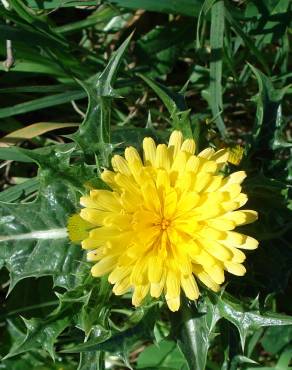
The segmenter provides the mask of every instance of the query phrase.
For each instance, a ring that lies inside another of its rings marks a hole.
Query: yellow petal
[[[179,131],[173,131],[171,135],[170,136],[168,146],[170,150],[172,153],[172,158],[175,158],[180,150],[183,138],[182,133]]]
[[[229,155],[228,149],[221,149],[217,151],[211,156],[212,161],[213,160],[217,162],[215,163],[221,164],[226,163],[228,161]]]
[[[220,191],[225,192],[227,192],[229,196],[229,199],[232,200],[238,196],[240,196],[239,195],[241,191],[241,186],[238,184],[234,183],[232,184],[228,184],[228,185],[221,188]]]
[[[150,294],[152,297],[159,298],[162,293],[163,289],[165,285],[166,276],[165,269],[164,271],[159,282],[155,283],[151,283],[150,290]]]
[[[169,220],[174,214],[176,210],[177,204],[177,194],[175,190],[170,189],[170,190],[166,192],[164,199],[164,204],[163,215],[166,220]]]
[[[224,219],[233,221],[236,225],[243,225],[251,223],[257,220],[258,219],[258,215],[256,211],[248,210],[242,210],[240,211],[236,211],[228,213],[227,212],[224,216]]]
[[[183,194],[181,193],[187,192],[191,189],[192,185],[192,181],[193,176],[191,172],[184,172],[179,174],[175,182],[175,190],[176,190],[178,194]]]
[[[259,243],[257,240],[249,236],[246,236],[246,238],[245,243],[239,246],[241,249],[245,249],[252,250],[257,248]]]
[[[243,244],[245,240],[245,236],[242,234],[237,232],[231,231],[227,231],[225,234],[226,236],[219,239],[224,239],[219,241],[227,245],[239,245]]]
[[[125,157],[128,162],[137,161],[142,165],[141,157],[140,156],[137,150],[133,147],[127,147],[125,150]]]
[[[221,261],[223,261],[231,259],[232,255],[232,254],[228,248],[226,248],[222,245],[215,241],[213,240],[203,239],[199,241],[201,242],[200,243],[205,250],[211,255]]]
[[[118,155],[115,155],[112,159],[112,166],[115,172],[119,172],[129,176],[131,175],[131,173],[126,160],[122,157]]]
[[[146,137],[143,141],[143,153],[144,161],[145,165],[153,165],[155,164],[156,152],[156,145],[153,139],[149,137]]]
[[[208,184],[205,188],[204,191],[207,192],[212,192],[217,191],[220,187],[221,186],[223,177],[220,175],[216,175],[218,176],[212,176],[209,183]]]
[[[244,180],[246,177],[246,172],[244,171],[238,171],[231,174],[227,177],[227,182],[230,183],[234,183],[241,184]]]
[[[196,146],[195,143],[196,142],[192,139],[187,139],[182,143],[181,150],[182,151],[183,151],[187,152],[191,154],[194,154]]]
[[[90,231],[90,235],[89,233],[90,238],[101,241],[106,241],[110,239],[111,237],[119,235],[120,231],[116,228],[115,227],[111,227],[101,226],[103,227],[96,228]]]
[[[192,260],[183,248],[183,246],[178,245],[174,254],[175,258],[175,268],[179,275],[182,275],[184,276],[192,274]]]
[[[220,290],[220,286],[209,276],[209,274],[204,271],[202,267],[195,265],[197,266],[193,266],[193,271],[195,275],[196,276],[200,279],[202,283],[212,290],[216,292]]]
[[[132,298],[132,303],[135,307],[139,306],[148,293],[149,292],[150,284],[145,284],[147,285],[143,285],[135,286],[134,292]]]
[[[167,171],[163,169],[159,169],[157,172],[157,176],[156,183],[157,189],[162,190],[168,190],[170,187],[170,180],[169,175]]]
[[[204,227],[204,228],[198,231],[197,233],[200,237],[213,240],[225,239],[227,235],[225,231],[218,230],[210,227]]]
[[[84,239],[81,244],[82,248],[86,250],[91,249],[96,249],[96,248],[101,246],[105,244],[105,242],[103,241],[93,239],[89,237],[89,238]]]
[[[222,201],[221,206],[224,211],[224,213],[226,212],[230,212],[236,210],[238,207],[238,203],[234,201],[231,201],[227,202],[223,202]]]
[[[169,308],[172,312],[175,312],[179,310],[180,304],[180,296],[174,297],[175,298],[169,297],[166,295],[166,302]]]
[[[217,168],[217,166],[216,162],[212,160],[212,161],[209,160],[202,164],[202,165],[199,171],[205,172],[207,173],[211,173],[211,174],[216,172]]]
[[[161,221],[161,217],[158,215],[153,214],[150,210],[140,209],[134,213],[132,217],[132,225],[134,230],[136,231],[140,231],[153,227],[153,225],[159,224]]]
[[[135,264],[133,268],[131,273],[130,280],[133,285],[145,285],[147,282],[148,281],[147,270],[148,265],[145,256],[144,258],[140,258]]]
[[[126,190],[125,192],[124,190],[120,198],[120,201],[123,208],[126,212],[130,212],[131,213],[136,211],[141,202],[141,200],[139,196],[136,195],[138,194],[132,193],[130,191]]]
[[[199,192],[200,192],[207,186],[211,179],[212,178],[210,174],[202,172],[200,172],[196,177],[194,185],[194,191]]]
[[[158,196],[156,188],[151,184],[150,183],[146,183],[141,189],[143,195],[144,201],[144,206],[149,210],[153,211],[157,213],[160,213],[161,209],[161,205],[160,200]]]
[[[191,299],[189,300],[194,300],[198,299],[199,295],[199,290],[195,279],[193,275],[190,275],[186,276],[182,276],[181,279],[181,286],[185,293],[187,298]]]
[[[169,298],[174,298],[179,297],[180,291],[180,276],[179,272],[172,269],[170,269],[167,271],[166,282],[166,296]]]
[[[131,286],[129,277],[127,277],[122,280],[118,281],[114,286],[113,289],[113,293],[116,295],[122,295],[126,293],[130,288]]]
[[[115,173],[115,172],[107,170],[104,170],[101,174],[101,179],[107,184],[114,190],[116,190],[117,189],[114,178],[116,174]]]
[[[195,192],[187,192],[183,194],[178,202],[177,207],[177,215],[182,214],[187,212],[190,211],[195,208],[198,203],[200,199],[200,196]]]
[[[219,204],[213,203],[212,205],[210,202],[206,202],[206,203],[194,210],[195,215],[196,214],[195,219],[196,217],[197,221],[206,221],[214,218],[222,214],[222,209]]]
[[[84,207],[100,209],[99,206],[99,204],[88,195],[89,196],[84,196],[80,197],[80,205],[82,205]]]
[[[137,185],[130,176],[127,176],[123,174],[119,173],[115,176],[115,183],[121,187],[121,188],[129,191],[135,193],[138,197],[139,195],[139,189]]]
[[[233,200],[236,201],[238,204],[238,208],[243,207],[241,206],[245,205],[248,200],[248,198],[246,194],[242,193],[240,194],[238,194],[240,195]]]
[[[129,266],[118,266],[113,269],[108,278],[108,280],[111,284],[115,284],[117,282],[122,280],[127,277],[129,277],[129,275],[131,272],[131,267]]]
[[[220,240],[220,244],[221,243],[228,246],[233,246],[237,248],[251,250],[256,249],[258,246],[258,241],[255,239],[249,236],[235,232],[229,231],[225,240]]]
[[[187,160],[186,167],[186,171],[190,171],[191,172],[196,173],[198,169],[200,164],[200,160],[197,156],[193,155]]]
[[[143,250],[142,247],[144,248],[144,252],[147,249],[152,247],[155,248],[154,243],[157,244],[157,240],[159,240],[159,236],[161,233],[160,227],[158,226],[153,226],[151,227],[150,227],[145,230],[141,230],[136,233],[136,240],[138,243],[135,247],[131,247],[131,250],[129,250],[129,254],[131,252],[132,257],[133,256],[139,256]]]
[[[227,219],[215,218],[216,219],[211,219],[206,221],[207,225],[215,229],[221,230],[224,231],[232,230],[235,228],[236,224],[232,221]]]
[[[118,253],[124,252],[125,248],[127,248],[131,247],[132,243],[133,235],[132,231],[122,231],[124,232],[119,231],[118,232],[111,236],[111,237],[107,242],[107,247],[113,252],[111,253],[120,252]]]
[[[171,225],[172,226],[181,234],[187,234],[189,237],[193,237],[198,229],[199,228],[198,223],[190,218],[189,219],[187,218],[181,217],[172,222]]]
[[[203,158],[209,159],[212,158],[212,157],[214,153],[215,152],[213,148],[207,148],[205,149],[198,154],[198,157]]]
[[[180,151],[174,159],[173,163],[171,167],[171,172],[183,172],[185,169],[188,158],[188,156],[186,152],[182,152]]]
[[[104,258],[94,265],[91,269],[92,276],[96,277],[100,277],[108,273],[114,269],[116,265],[118,257],[116,256],[109,256]]]
[[[104,258],[105,254],[104,252],[105,248],[101,247],[101,248],[96,249],[89,252],[88,252],[86,256],[87,260],[92,262],[94,261],[98,261]]]
[[[194,259],[200,253],[201,249],[196,242],[191,240],[191,241],[188,242],[184,247],[186,251],[186,252],[191,259],[194,260]]]
[[[155,298],[159,298],[161,296],[164,286],[164,282],[162,283],[151,283],[150,290],[150,295]]]
[[[158,256],[153,256],[149,258],[148,267],[148,278],[151,283],[159,283],[161,280],[163,274],[164,268],[163,262],[161,258]]]
[[[224,272],[223,266],[222,266],[218,264],[210,267],[206,267],[204,268],[206,272],[216,284],[220,285],[225,281]]]
[[[228,151],[228,162],[229,162],[235,165],[239,165],[243,156],[244,150],[240,145],[236,145],[234,146],[229,148]]]
[[[137,184],[142,184],[144,181],[144,173],[145,167],[143,167],[141,160],[133,159],[128,162],[128,165],[133,176]]]
[[[102,211],[96,209],[86,208],[85,208],[80,211],[80,215],[82,218],[83,219],[94,225],[100,226],[103,225],[104,219],[110,214],[112,213],[108,212]]]
[[[169,153],[165,144],[159,144],[156,151],[155,166],[157,168],[163,168],[167,170],[171,169],[170,168],[170,162]]]
[[[228,272],[234,275],[241,276],[243,276],[246,272],[246,270],[244,266],[240,264],[226,261],[224,264],[225,267]]]
[[[231,262],[239,263],[243,263],[245,261],[246,257],[244,253],[240,250],[232,246],[228,246],[228,249],[232,252],[233,256],[231,260]]]
[[[191,257],[194,262],[203,266],[212,266],[216,263],[216,259],[206,251],[202,249],[201,249],[200,253],[196,255],[191,256]]]
[[[87,197],[81,197],[80,200],[80,204],[84,206],[84,207],[95,208],[108,211],[115,211],[119,212],[121,208],[121,206],[119,200],[119,195],[114,192],[106,190],[94,190],[90,191],[90,197],[86,196]]]
[[[131,230],[132,228],[132,218],[130,215],[126,214],[114,214],[114,213],[104,219],[104,225],[107,226],[111,226],[116,228],[119,230],[124,231]]]
[[[139,183],[143,182],[142,180],[142,176],[143,164],[139,154],[137,150],[133,147],[127,147],[125,151],[125,157],[128,163],[128,166],[136,182]]]

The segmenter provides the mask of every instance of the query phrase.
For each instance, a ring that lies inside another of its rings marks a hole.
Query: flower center
[[[162,230],[166,230],[170,223],[169,221],[163,218],[161,221],[160,226]]]

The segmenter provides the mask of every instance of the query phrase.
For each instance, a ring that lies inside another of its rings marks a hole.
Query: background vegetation
[[[289,66],[291,7],[289,0],[178,0],[110,0],[106,1],[62,0],[1,0],[0,9],[1,98],[0,109],[2,139],[0,143],[1,174],[0,247],[0,328],[0,368],[5,370],[60,369],[99,370],[106,369],[183,370],[292,369],[292,321],[291,164],[291,63]],[[106,279],[92,279],[80,246],[70,244],[67,239],[19,239],[16,235],[66,227],[67,217],[78,209],[78,200],[88,183],[103,186],[98,178],[99,169],[108,165],[110,156],[128,145],[138,146],[144,136],[151,135],[162,142],[172,127],[182,129],[186,135],[192,134],[203,148],[208,143],[217,148],[242,144],[245,150],[243,159],[238,167],[246,170],[249,175],[244,187],[250,198],[249,207],[259,212],[259,221],[248,228],[248,233],[260,240],[260,247],[248,255],[246,276],[242,278],[227,277],[228,282],[219,296],[206,291],[196,305],[185,302],[183,312],[171,315],[162,301],[148,301],[138,310],[131,307],[129,296],[114,297]]]

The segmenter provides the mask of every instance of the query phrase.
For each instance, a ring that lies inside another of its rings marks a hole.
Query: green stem
[[[189,366],[189,370],[203,370],[203,367],[198,367],[200,360],[200,356],[199,349],[197,345],[196,335],[196,331],[200,329],[197,326],[197,318],[193,316],[197,314],[194,308],[190,306],[190,302],[185,298],[182,302],[180,309],[177,313],[171,314],[172,332],[175,338],[180,349],[184,354]]]

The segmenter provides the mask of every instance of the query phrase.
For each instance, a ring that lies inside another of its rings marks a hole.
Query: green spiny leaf
[[[22,343],[12,347],[8,355],[6,355],[4,359],[8,359],[21,353],[36,349],[37,348],[41,348],[48,352],[53,359],[55,358],[54,345],[57,338],[64,329],[69,325],[70,321],[70,317],[66,317],[61,319],[56,319],[50,323],[48,322],[37,319],[31,319],[29,320],[23,319],[27,330],[27,333]]]
[[[103,370],[104,368],[104,354],[101,352],[86,352],[80,354],[80,359],[79,363],[78,368],[77,370]]]
[[[132,345],[138,341],[147,338],[152,340],[153,334],[153,329],[156,317],[157,317],[157,309],[155,304],[153,308],[151,305],[148,309],[145,309],[145,313],[137,323],[132,327],[123,331],[114,333],[104,329],[99,329],[98,336],[96,335],[85,343],[77,345],[72,348],[69,348],[62,351],[64,353],[73,353],[93,351],[106,351],[112,353],[118,353],[122,355],[122,356],[126,356]]]
[[[159,83],[155,82],[151,79],[141,74],[137,74],[149,85],[162,101],[170,114],[174,128],[182,131],[185,137],[192,137],[192,132],[190,124],[190,120],[189,116],[190,112],[187,108],[184,99],[183,95],[170,91],[169,89]]]
[[[261,313],[257,311],[247,309],[241,302],[236,300],[230,296],[229,297],[226,293],[220,296],[215,296],[215,294],[212,294],[215,299],[216,305],[219,312],[220,316],[226,319],[232,323],[236,326],[239,332],[241,341],[242,349],[244,349],[245,345],[246,338],[249,332],[257,330],[261,327],[272,326],[292,325],[292,317],[290,316],[269,312]]]
[[[200,303],[198,309],[192,304],[186,300],[183,303],[180,312],[171,315],[173,327],[172,328],[173,336],[177,338],[179,346],[186,358],[190,369],[205,369],[207,358],[208,350],[214,337],[214,329],[217,322],[220,318],[220,315],[217,306],[212,303],[206,296]]]
[[[257,109],[255,126],[253,131],[254,149],[258,148],[261,150],[267,150],[278,147],[280,143],[279,140],[279,133],[283,130],[281,116],[281,102],[287,90],[288,86],[282,89],[276,90],[268,77],[251,65],[249,65],[253,72],[257,80],[259,88],[258,94],[256,97]]]
[[[82,258],[82,253],[80,247],[71,245],[67,238],[66,225],[66,221],[70,214],[74,212],[77,202],[76,195],[74,191],[63,184],[59,181],[49,185],[42,192],[37,201],[26,204],[12,204],[2,203],[0,210],[0,231],[1,235],[0,240],[1,245],[0,252],[0,266],[6,266],[10,273],[10,290],[14,287],[17,282],[26,277],[38,277],[52,274],[55,284],[60,286],[69,287],[73,285],[75,280],[75,274]]]
[[[104,166],[109,166],[109,156],[112,150],[112,147],[110,143],[110,127],[111,101],[113,97],[117,97],[113,87],[117,71],[132,36],[130,36],[113,55],[105,69],[102,73],[85,82],[80,82],[81,85],[88,94],[88,106],[86,116],[82,124],[77,132],[70,136],[82,149],[86,157],[97,155],[99,165]]]

